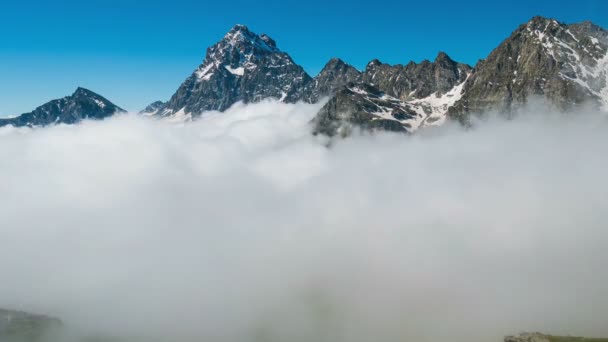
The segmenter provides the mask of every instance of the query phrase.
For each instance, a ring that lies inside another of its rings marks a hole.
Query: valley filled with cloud
[[[323,105],[291,104],[266,101],[249,105],[237,104],[224,113],[207,113],[194,122],[169,122],[127,113],[104,120],[40,128],[0,127],[0,296],[8,307],[60,316],[74,332],[123,336],[171,336],[174,340],[203,337],[215,341],[257,340],[262,341],[499,341],[504,335],[527,331],[593,336],[608,335],[607,221],[608,212],[605,151],[608,141],[606,116],[590,111],[559,115],[535,106],[512,120],[489,116],[466,129],[452,123],[422,130],[414,135],[360,133],[342,141],[312,136],[309,122]]]

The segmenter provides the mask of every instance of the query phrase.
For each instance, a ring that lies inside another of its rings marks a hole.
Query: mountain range
[[[492,52],[473,67],[453,60],[445,52],[440,52],[433,61],[391,65],[372,59],[362,72],[339,58],[332,58],[315,78],[309,75],[267,34],[256,34],[243,25],[236,25],[217,43],[208,48],[204,60],[180,86],[169,100],[154,102],[142,111],[143,115],[174,120],[192,120],[211,110],[224,111],[237,102],[252,103],[271,98],[288,103],[304,102],[313,103],[328,99],[312,122],[313,133],[346,136],[354,129],[387,130],[401,132],[413,132],[419,128],[441,124],[450,118],[468,126],[472,117],[491,111],[507,114],[515,113],[533,97],[556,109],[566,111],[581,105],[589,105],[608,112],[608,31],[590,22],[567,24],[545,17],[535,17],[520,26]],[[88,90],[80,88],[71,96],[50,102],[29,113],[13,118],[0,120],[0,125],[31,126],[78,122],[83,119],[101,119],[124,111],[104,98]]]

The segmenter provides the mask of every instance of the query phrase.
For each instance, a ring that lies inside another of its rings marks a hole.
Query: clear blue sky
[[[552,17],[568,23],[590,20],[608,29],[608,1],[598,0],[562,1],[558,0],[466,1],[309,0],[293,2],[282,1],[229,0],[225,1],[159,0],[79,0],[3,1],[0,11],[0,116],[26,112],[49,100],[71,94],[77,86],[88,87],[128,110],[138,110],[154,100],[166,100],[202,60],[207,47],[217,41],[236,23],[244,24],[257,33],[267,33],[277,41],[278,45],[314,76],[331,57],[340,57],[360,69],[375,57],[387,63],[406,63],[411,60],[433,59],[439,50],[445,50],[454,59],[472,64],[484,57],[519,25],[535,15]]]

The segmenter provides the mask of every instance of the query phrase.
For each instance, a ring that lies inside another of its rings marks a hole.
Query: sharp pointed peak
[[[251,32],[247,26],[242,24],[235,24],[230,30],[229,32]]]
[[[241,24],[238,24],[233,27],[228,32],[219,43],[227,43],[233,45],[239,43],[253,44],[265,49],[269,50],[278,51],[276,43],[269,35],[265,34],[258,34],[252,31],[246,26]]]
[[[455,62],[447,53],[443,51],[439,51],[434,61],[434,63],[441,63],[446,62],[451,63],[455,63]]]
[[[435,59],[435,60],[444,59],[451,59],[446,52],[442,51],[439,51]]]
[[[250,30],[247,26],[240,24],[235,24],[224,36],[224,40],[232,40],[238,37],[240,37],[251,40],[253,38],[258,36]]]
[[[97,95],[97,94],[90,90],[80,86],[78,86],[72,95],[72,96],[83,95]]]
[[[553,18],[545,17],[538,15],[533,17],[528,21],[528,22],[522,25],[522,27],[526,27],[532,29],[543,29],[551,25],[555,25],[555,27],[559,26],[563,26],[564,24]]]
[[[325,66],[327,67],[329,66],[342,65],[346,65],[348,64],[341,59],[336,57],[332,57],[326,64]]]
[[[340,69],[353,69],[359,72],[356,68],[351,65],[347,63],[343,60],[339,58],[335,57],[333,57],[326,63],[321,71],[321,73],[328,71]]]
[[[372,67],[384,64],[378,59],[374,59],[370,61],[366,66],[366,68]]]

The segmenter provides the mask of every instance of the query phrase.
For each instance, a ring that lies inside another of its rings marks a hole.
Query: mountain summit
[[[300,99],[303,88],[312,79],[301,66],[297,65],[288,54],[280,50],[273,39],[263,33],[259,35],[251,31],[245,25],[235,25],[219,42],[207,49],[206,57],[201,65],[182,84],[164,107],[156,112],[161,116],[184,116],[198,115],[205,111],[213,110],[224,111],[239,100],[246,103],[259,101],[265,98],[275,98],[287,102],[294,102]]]
[[[22,114],[14,118],[0,119],[0,126],[12,125],[16,127],[29,126],[44,126],[52,124],[73,124],[85,119],[103,119],[125,111],[108,100],[92,91],[79,86],[72,95],[59,99],[53,100],[37,108],[31,112]]]
[[[608,111],[608,32],[600,27],[588,22],[568,25],[549,18],[535,17],[528,22],[521,25],[484,60],[479,62],[473,74],[464,88],[464,95],[451,112],[453,116],[466,123],[470,114],[494,110],[501,112],[513,112],[526,103],[531,96],[540,98],[559,109],[566,110],[581,103],[596,103],[603,111]]]

